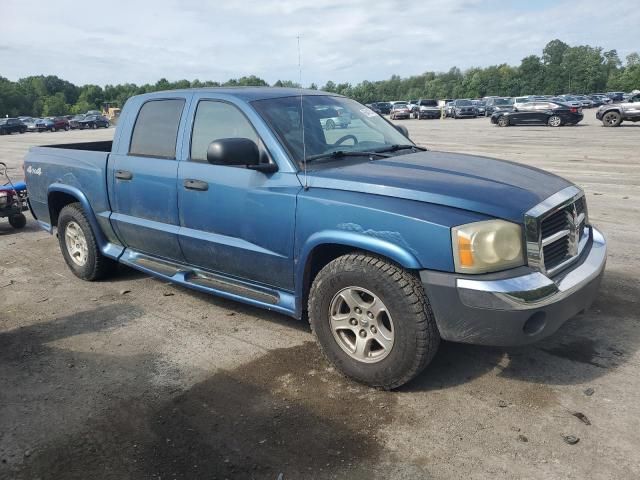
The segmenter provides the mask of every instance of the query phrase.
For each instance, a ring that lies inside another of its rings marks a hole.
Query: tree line
[[[394,74],[389,80],[363,81],[357,84],[327,82],[322,87],[312,83],[308,88],[323,90],[344,95],[364,103],[389,100],[427,98],[478,98],[491,95],[512,96],[535,94],[588,93],[612,91],[629,91],[640,88],[640,56],[637,52],[627,55],[623,64],[616,51],[585,45],[571,46],[557,39],[549,42],[544,48],[541,55],[530,55],[522,59],[519,66],[503,64],[484,67],[474,67],[463,71],[454,66],[448,72],[429,72],[404,78]],[[28,76],[15,82],[0,76],[0,117],[21,115],[42,116],[82,113],[94,109],[100,109],[105,102],[121,107],[130,96],[161,90],[204,87],[233,86],[270,86],[265,80],[254,75],[229,80],[223,83],[214,81],[182,80],[171,82],[163,78],[154,84],[135,85],[131,83],[101,86],[92,84],[77,86],[56,76]],[[298,83],[288,80],[278,80],[271,86],[300,87]]]

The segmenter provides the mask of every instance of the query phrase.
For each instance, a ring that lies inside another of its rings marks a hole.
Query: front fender
[[[401,246],[403,241],[401,237],[399,239],[397,232],[367,232],[355,228],[351,230],[328,230],[317,232],[310,236],[302,247],[296,266],[295,283],[296,313],[299,318],[302,311],[302,301],[304,297],[305,279],[305,270],[312,254],[316,248],[327,245],[339,247],[346,247],[356,250],[362,250],[383,256],[395,262],[408,269],[417,269],[421,268],[419,261],[409,248]]]

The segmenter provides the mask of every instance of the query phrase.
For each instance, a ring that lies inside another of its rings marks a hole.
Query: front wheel
[[[560,116],[556,115],[553,115],[548,118],[548,125],[552,127],[560,127],[562,124],[562,120]]]
[[[606,112],[602,119],[602,122],[605,127],[616,127],[620,125],[622,121],[622,116],[617,111]]]
[[[430,363],[438,348],[440,337],[431,308],[419,279],[412,273],[382,258],[364,253],[353,253],[337,258],[324,267],[315,278],[310,291],[308,309],[311,328],[327,359],[343,374],[367,385],[387,389],[396,388],[410,381]]]
[[[10,215],[8,219],[11,226],[16,229],[21,229],[25,227],[27,222],[26,216],[23,213],[20,213],[16,214]]]
[[[497,122],[498,126],[502,127],[506,127],[509,126],[509,121],[507,117],[503,116],[502,116],[498,118]]]
[[[79,203],[73,203],[64,207],[60,212],[57,226],[59,243],[63,255],[68,266],[77,277],[90,281],[97,280],[105,277],[115,269],[116,262],[102,255],[97,245],[96,239],[86,214]]]

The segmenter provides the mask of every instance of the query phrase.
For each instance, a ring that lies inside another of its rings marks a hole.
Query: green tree
[[[65,101],[65,97],[63,92],[59,92],[55,94],[50,96],[46,96],[43,101],[43,116],[55,116],[62,115],[66,114],[69,110],[69,105]]]

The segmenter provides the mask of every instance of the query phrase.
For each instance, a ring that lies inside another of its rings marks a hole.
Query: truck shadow
[[[635,278],[617,271],[606,271],[599,294],[590,310],[569,320],[553,335],[537,343],[528,346],[509,348],[487,347],[459,344],[445,342],[429,367],[415,380],[403,389],[407,391],[421,391],[455,387],[495,370],[498,377],[512,378],[527,382],[554,385],[582,384],[590,382],[631,359],[640,344],[640,333],[636,327],[638,309],[640,305],[640,286]]]
[[[187,389],[177,388],[158,382],[156,365],[163,360],[153,353],[125,356],[73,351],[56,347],[54,341],[77,335],[103,331],[135,321],[144,312],[123,304],[83,312],[0,334],[0,372],[8,388],[1,395],[0,416],[4,433],[0,440],[0,477],[16,479],[227,478],[276,478],[282,472],[285,478],[336,478],[345,475],[351,478],[370,478],[384,452],[376,434],[393,420],[392,414],[397,398],[393,393],[377,391],[351,383],[328,368],[315,344],[309,342],[289,348],[276,349],[235,369],[219,371]]]

